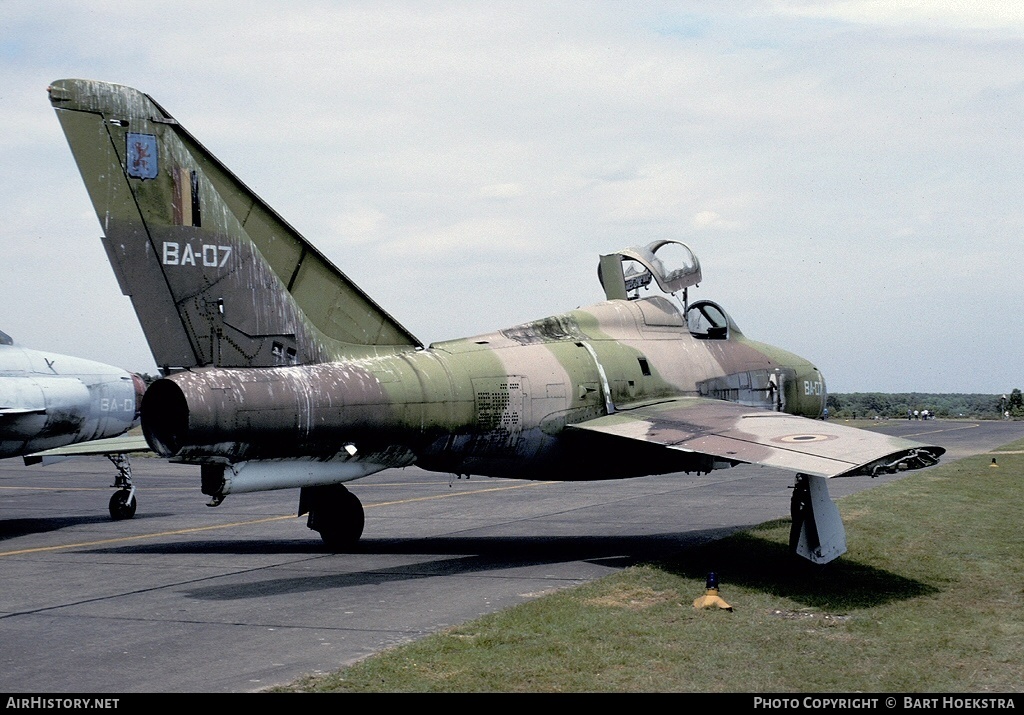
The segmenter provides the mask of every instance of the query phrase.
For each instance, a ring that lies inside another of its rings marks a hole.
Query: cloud
[[[693,216],[692,224],[695,229],[710,229],[730,231],[742,228],[743,224],[739,222],[727,220],[716,212],[706,210],[699,212]]]
[[[481,187],[480,191],[480,195],[485,198],[500,199],[508,199],[520,196],[524,193],[522,187],[516,183],[506,183],[502,184],[494,184]]]
[[[252,188],[392,313],[424,335],[475,333],[559,312],[602,298],[594,274],[598,254],[663,238],[684,240],[697,252],[705,272],[700,294],[723,303],[749,335],[815,358],[835,391],[886,389],[1003,392],[1019,377],[1004,355],[1024,352],[1024,321],[1006,288],[1024,262],[1020,115],[1024,114],[1021,11],[1009,3],[788,2],[487,4],[334,2],[247,3],[244,14],[226,4],[185,1],[176,5],[6,1],[6,39],[0,41],[0,163],[0,198],[6,219],[0,226],[0,304],[9,306],[0,328],[27,343],[140,369],[153,368],[128,299],[120,294],[97,238],[101,232],[44,92],[48,82],[66,75],[127,83],[151,94]],[[963,302],[1000,318],[998,341],[983,341],[949,307]],[[929,369],[916,372],[894,367],[891,350],[912,343]],[[929,375],[955,375],[961,383],[930,382]]]
[[[962,31],[966,29],[979,30],[1000,30],[1018,32],[1024,31],[1024,8],[1011,0],[983,0],[979,2],[965,2],[961,0],[924,0],[896,2],[880,0],[778,0],[771,4],[778,12],[802,17],[835,19],[853,23],[900,27],[921,27],[940,28]]]

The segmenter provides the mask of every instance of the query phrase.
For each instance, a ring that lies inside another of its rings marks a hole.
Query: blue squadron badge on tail
[[[158,175],[157,141],[155,135],[134,133],[129,132],[126,136],[127,168],[128,177],[142,179],[155,179]]]

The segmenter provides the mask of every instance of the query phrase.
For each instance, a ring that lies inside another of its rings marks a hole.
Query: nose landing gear
[[[111,497],[108,506],[111,519],[116,520],[123,520],[130,519],[135,515],[138,503],[135,494],[136,490],[132,482],[132,476],[130,462],[127,454],[108,454],[107,457],[118,470],[118,474],[113,485],[117,490]]]

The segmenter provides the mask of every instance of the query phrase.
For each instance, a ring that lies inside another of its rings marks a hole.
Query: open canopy
[[[663,292],[672,294],[698,284],[702,278],[699,260],[687,245],[676,240],[662,239],[651,243],[644,247],[630,247],[609,255],[601,256],[598,273],[608,299],[636,299],[640,288],[649,286],[653,279]]]

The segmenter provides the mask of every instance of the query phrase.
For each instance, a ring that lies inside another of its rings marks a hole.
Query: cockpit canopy
[[[13,339],[5,333],[0,330],[0,345],[13,345]]]
[[[699,260],[687,245],[678,241],[664,239],[650,243],[644,247],[630,247],[608,255],[601,256],[598,272],[599,278],[609,300],[637,298],[639,289],[648,286],[654,279],[662,291],[672,294],[698,284],[702,278]]]
[[[598,275],[608,300],[640,300],[640,289],[649,289],[653,281],[663,292],[675,295],[681,291],[686,327],[693,336],[701,339],[720,340],[728,339],[730,334],[740,332],[730,316],[716,303],[704,300],[689,304],[686,290],[703,280],[699,260],[687,245],[678,241],[666,239],[653,242],[642,248],[632,247],[599,257]]]
[[[739,332],[729,316],[718,304],[711,301],[704,300],[688,305],[686,312],[686,319],[689,332],[696,337],[710,339],[727,339],[731,331]]]

